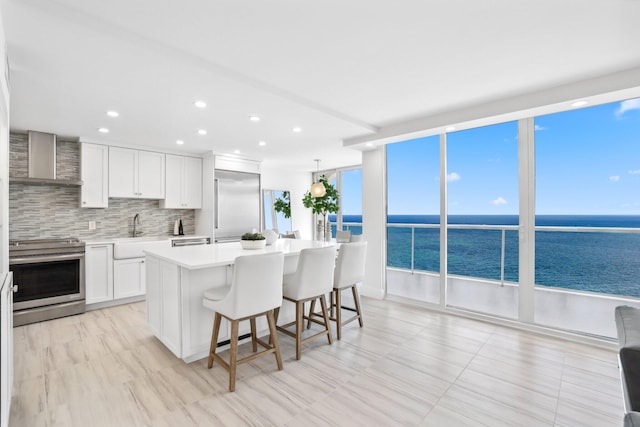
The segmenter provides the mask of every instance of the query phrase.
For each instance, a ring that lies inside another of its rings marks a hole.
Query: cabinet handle
[[[83,201],[83,204],[86,204],[86,201]]]
[[[18,292],[18,286],[17,284],[13,286],[12,289],[13,292],[16,293]]]

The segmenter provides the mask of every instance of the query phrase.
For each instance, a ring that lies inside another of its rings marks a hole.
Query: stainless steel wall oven
[[[17,291],[14,295],[14,325],[21,325],[85,312],[85,244],[75,238],[62,239],[11,241],[9,249],[9,259],[10,269],[13,273],[14,283],[17,287]]]

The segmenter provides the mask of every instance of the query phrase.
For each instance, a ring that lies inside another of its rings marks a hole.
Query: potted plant
[[[313,197],[310,191],[306,192],[302,201],[304,206],[312,209],[313,214],[321,214],[323,217],[323,227],[325,240],[330,240],[331,236],[329,223],[327,221],[327,213],[337,213],[339,209],[338,198],[338,191],[333,185],[329,183],[325,175],[320,175],[319,182],[323,184],[326,191],[325,195],[318,197]]]
[[[265,248],[266,244],[266,238],[260,233],[253,233],[247,232],[241,236],[241,240],[240,242],[243,249],[261,249]]]

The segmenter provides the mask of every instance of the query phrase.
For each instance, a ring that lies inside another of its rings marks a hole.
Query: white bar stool
[[[282,252],[237,257],[234,262],[232,283],[227,286],[210,289],[204,292],[203,305],[211,310],[215,311],[210,350],[208,361],[208,369],[212,367],[214,360],[218,361],[229,373],[229,392],[235,391],[236,370],[237,365],[248,362],[258,357],[274,353],[279,371],[283,368],[276,331],[273,310],[280,307],[282,300],[282,283],[284,256]],[[238,337],[239,321],[250,319],[252,346],[253,354],[242,359],[238,360]],[[229,364],[216,353],[217,342],[222,316],[231,322]],[[256,337],[256,317],[263,315],[267,317],[272,345],[268,344]],[[265,348],[262,352],[256,353],[258,344]]]
[[[285,275],[283,281],[283,298],[296,304],[296,316],[295,321],[276,327],[279,331],[294,338],[296,342],[296,359],[300,360],[302,344],[326,334],[329,344],[333,342],[329,322],[329,318],[325,298],[325,294],[331,291],[333,284],[333,277],[336,254],[336,245],[320,248],[303,249],[300,254],[296,273]],[[304,305],[308,300],[314,303],[319,298],[322,311],[323,322],[304,315]],[[309,320],[324,326],[324,330],[306,338],[301,338],[305,319]],[[295,324],[295,334],[285,329]],[[277,307],[275,311],[276,323],[278,318],[279,310]]]
[[[330,319],[336,322],[336,331],[337,339],[340,340],[342,333],[342,326],[357,319],[361,328],[363,324],[361,307],[356,285],[364,280],[367,241],[359,241],[361,242],[346,243],[342,244],[339,249],[335,267],[333,286],[330,297],[331,303],[331,315]],[[342,306],[341,292],[351,287],[355,308]],[[354,316],[346,320],[342,319],[342,308],[356,313]],[[309,321],[307,327],[310,327],[312,318],[320,316],[314,312],[315,305],[312,301],[309,317]]]

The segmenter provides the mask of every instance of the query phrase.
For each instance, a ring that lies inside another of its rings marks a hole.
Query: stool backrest
[[[242,256],[236,258],[234,263],[232,283],[230,291],[220,303],[220,312],[232,318],[237,319],[268,311],[281,306],[282,300],[282,285],[284,256],[282,252],[274,252],[265,254]]]
[[[296,272],[289,282],[292,288],[290,296],[296,299],[304,299],[327,293],[332,290],[334,269],[336,256],[336,246],[326,246],[328,247],[303,249],[300,254]]]
[[[334,274],[334,288],[342,288],[350,286],[362,281],[364,277],[367,242],[363,241],[361,242],[345,243],[340,246]]]

